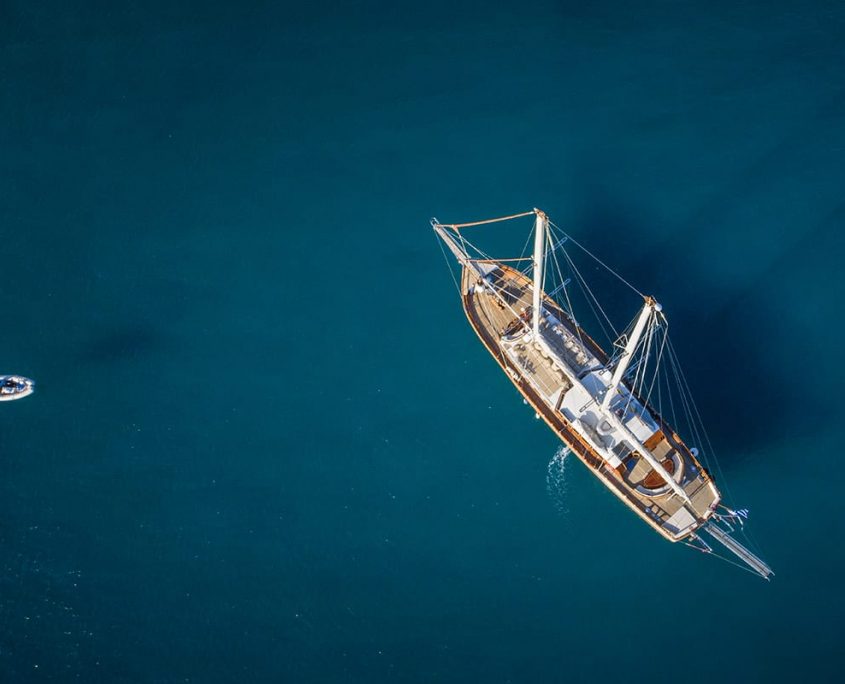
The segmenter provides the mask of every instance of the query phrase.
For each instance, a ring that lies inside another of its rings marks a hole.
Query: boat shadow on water
[[[790,431],[802,431],[825,410],[809,391],[802,391],[800,376],[785,376],[784,369],[767,360],[779,355],[761,355],[760,351],[778,343],[777,322],[782,315],[775,298],[766,300],[747,288],[732,289],[716,281],[715,276],[696,267],[699,261],[685,257],[683,235],[661,240],[651,233],[646,221],[632,220],[630,212],[591,211],[579,218],[574,234],[601,253],[604,260],[627,277],[636,278],[640,287],[660,300],[671,315],[671,334],[699,409],[722,466],[740,464],[749,452],[757,452],[781,439],[786,424]],[[800,415],[788,409],[787,398],[799,392],[810,403]],[[634,249],[632,236],[636,236],[637,245]]]
[[[473,331],[536,414],[613,494],[667,541],[683,543],[707,554],[716,553],[701,532],[742,561],[744,568],[768,580],[774,574],[766,562],[732,536],[743,524],[748,511],[727,508],[708,465],[697,458],[712,447],[674,345],[669,339],[669,322],[661,303],[632,284],[550,220],[541,209],[461,224],[443,224],[432,218],[432,228],[461,267],[460,293],[464,312]],[[524,219],[533,216],[531,256],[490,257],[461,234],[464,229]],[[618,328],[599,299],[614,300],[614,310],[623,300],[599,283],[589,284],[583,273],[603,272],[625,285],[642,307],[628,326]],[[589,307],[610,346],[605,349],[595,341],[582,319]],[[658,272],[673,259],[665,253],[653,256],[645,272]],[[568,253],[567,243],[593,261],[580,268]],[[567,286],[574,278],[586,307],[578,307],[575,289]],[[699,446],[688,445],[678,432],[689,434]],[[666,421],[664,397],[673,423]],[[529,270],[512,266],[530,261]],[[688,426],[683,431],[676,409]],[[553,299],[561,291],[565,304]],[[654,283],[643,288],[653,293]],[[728,333],[718,339],[731,340]]]
[[[119,327],[94,335],[77,351],[77,358],[85,363],[98,364],[110,364],[121,361],[130,361],[143,357],[162,346],[163,337],[158,330],[151,326],[136,326],[134,327]]]

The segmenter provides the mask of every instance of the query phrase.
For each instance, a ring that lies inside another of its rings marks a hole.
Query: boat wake
[[[567,500],[566,464],[567,458],[571,451],[568,447],[561,445],[557,450],[548,464],[546,481],[548,494],[557,513],[562,516],[568,515],[569,511]]]

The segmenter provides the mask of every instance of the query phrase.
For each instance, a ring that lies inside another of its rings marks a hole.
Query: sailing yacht
[[[432,218],[432,228],[457,261],[461,276],[456,282],[470,326],[529,405],[577,458],[626,506],[666,540],[686,544],[704,553],[713,553],[715,541],[741,561],[741,566],[768,580],[774,572],[759,556],[737,540],[748,511],[728,509],[712,475],[701,461],[706,456],[698,448],[712,451],[668,335],[668,322],[659,301],[640,292],[554,224],[538,208],[526,213],[463,224],[443,224]],[[570,294],[576,285],[599,320],[613,327],[568,251],[573,245],[631,288],[640,298],[642,306],[628,327],[614,338],[609,352],[600,346],[577,321]],[[465,229],[533,216],[533,255],[499,259],[490,257],[466,238]],[[684,412],[687,426],[699,447],[690,446],[668,420],[677,410]],[[557,277],[557,284],[547,292],[543,286]]]

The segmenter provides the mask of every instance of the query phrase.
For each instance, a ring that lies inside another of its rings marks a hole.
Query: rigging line
[[[676,360],[671,353],[671,346],[670,349],[670,359],[672,366],[673,373],[678,390],[682,408],[684,411],[684,417],[687,423],[687,428],[691,433],[693,438],[704,448],[704,444],[701,438],[697,425],[693,419],[692,412],[689,405],[687,394],[680,379],[679,371]],[[704,456],[706,466],[709,468],[709,463]]]
[[[662,423],[663,419],[662,398],[661,387],[662,383],[658,382],[657,385],[657,403],[658,413]],[[658,378],[658,374],[660,369],[657,367],[655,373],[655,378]]]
[[[461,242],[461,244],[465,252],[467,252],[466,245],[469,242],[464,239],[464,238],[462,234],[458,231],[456,231],[456,233],[459,238]],[[477,248],[475,248],[478,252]]]
[[[571,260],[565,250],[561,250],[563,251],[568,264],[575,275],[575,282],[579,287],[584,298],[594,316],[598,322],[605,337],[610,337],[600,318],[596,312],[594,305],[586,293],[585,288],[585,283]]]
[[[687,421],[686,428],[688,430],[694,430],[694,427],[689,424],[691,413],[688,408],[688,405],[686,399],[686,395],[681,384],[678,371],[674,357],[670,353],[669,357],[671,372],[672,370],[672,379],[674,379],[677,390],[681,408],[684,412],[683,418]],[[679,422],[679,428],[683,427]]]
[[[658,362],[658,364],[655,369],[655,373],[652,382],[652,386],[650,389],[650,397],[656,389],[656,401],[661,421],[664,421],[663,399],[662,384],[662,368]]]
[[[564,241],[559,241],[550,227],[549,229],[550,239],[550,243],[554,243],[550,252],[553,265],[559,278],[559,284],[555,287],[554,294],[562,290],[566,301],[566,306],[558,305],[567,315],[575,331],[578,340],[583,351],[592,354],[588,349],[584,341],[581,328],[577,321],[572,303],[569,294],[567,286],[569,279],[565,278],[554,245],[559,246]],[[553,301],[558,302],[555,298],[551,297]]]
[[[682,406],[685,412],[688,428],[696,442],[701,446],[699,453],[707,469],[714,471],[720,480],[724,481],[724,476],[719,465],[718,460],[712,450],[712,446],[706,446],[707,442],[702,437],[701,432],[704,428],[703,423],[695,420],[690,404],[692,397],[688,387],[684,390],[684,385],[681,379],[682,369],[669,339],[669,357],[678,388]],[[725,489],[730,497],[730,492],[725,481]],[[711,456],[715,466],[715,471],[711,466]]]
[[[647,404],[652,394],[658,375],[660,369],[660,365],[663,353],[666,346],[666,341],[668,337],[668,321],[664,320],[665,328],[663,331],[663,335],[660,348],[657,355],[654,374],[650,385],[648,394],[646,398],[646,404]]]
[[[565,281],[555,250],[551,248],[550,252],[551,258],[554,266],[560,279],[559,283],[561,288],[562,288]],[[552,238],[556,237],[549,227],[549,232]],[[556,285],[554,292],[558,291],[558,286]]]
[[[578,324],[574,309],[569,295],[568,288],[564,286],[563,289],[567,304],[571,321],[573,325],[582,348],[586,348],[584,342],[580,325]],[[556,254],[553,253],[553,259],[560,274],[563,280],[562,270],[560,267]]]
[[[664,317],[663,322],[663,326],[658,325],[659,331],[661,335],[659,348],[656,353],[655,367],[646,398],[647,404],[653,395],[656,387],[657,393],[658,410],[662,413],[662,397],[659,380],[663,362],[663,357],[666,345],[666,336],[668,332],[668,323]]]
[[[667,397],[668,395],[673,421],[673,426],[676,429],[680,429],[681,426],[677,423],[677,418],[672,397],[670,379],[669,375],[669,371],[664,368],[663,374],[666,381],[667,389]]]
[[[638,388],[638,392],[641,396],[645,394],[644,390],[649,364],[652,358],[652,348],[654,343],[654,339],[657,333],[656,322],[656,315],[654,311],[652,311],[649,322],[650,330],[646,346],[643,353],[645,354],[645,362],[640,378],[640,383]]]
[[[641,339],[631,354],[632,358],[641,353],[638,361],[635,374],[631,384],[633,390],[629,395],[625,408],[626,414],[634,397],[634,391],[641,394],[637,384],[641,385],[642,380],[645,376],[645,371],[648,365],[648,358],[650,347],[651,338],[653,334],[653,327],[651,323],[653,312],[649,313],[649,322],[646,334]]]
[[[635,315],[630,321],[619,337],[614,343],[616,345],[620,352],[625,348],[627,341],[631,336],[636,325],[637,316]],[[625,337],[625,343],[620,342],[622,337]]]
[[[557,228],[570,240],[597,262],[632,290],[645,299],[645,295],[632,285],[624,278],[608,266],[602,261],[588,250],[571,236],[554,224],[549,219],[549,223]]]
[[[597,306],[598,303],[573,261],[566,250],[562,248],[562,251],[572,271],[576,276],[576,281],[584,294],[585,299],[598,322],[606,338],[612,341],[614,338],[608,333],[595,308],[593,300]],[[613,332],[616,332],[614,328]]]
[[[456,231],[457,234],[461,240],[465,250],[466,251],[465,245],[469,245],[471,248],[483,258],[490,259],[491,257],[471,242],[465,238],[463,236],[461,233]]]
[[[454,231],[454,236],[459,240],[464,251],[467,255],[467,258],[473,258],[470,253],[466,246],[468,246],[477,254],[482,257],[488,257],[483,251],[468,240],[458,231]]]
[[[529,216],[530,215],[536,215],[536,211],[532,211],[506,216],[490,219],[473,222],[458,224],[439,224],[442,226],[457,229],[482,225],[505,221]]]
[[[680,431],[684,432],[689,431],[693,439],[698,441],[698,437],[696,427],[690,423],[691,412],[688,407],[685,394],[679,378],[677,369],[674,360],[670,354],[669,358],[671,366],[672,373],[677,389],[681,407],[684,413],[683,416],[686,422],[686,426],[676,422],[676,428]],[[706,467],[709,467],[705,456],[704,458]]]
[[[573,310],[566,285],[566,279],[563,274],[557,256],[553,250],[552,255],[553,263],[560,279],[559,285],[554,289],[557,291],[563,291],[568,307],[570,317],[575,323],[575,314]]]
[[[569,309],[572,322],[576,330],[577,335],[582,348],[586,348],[584,344],[583,337],[581,332],[581,328],[577,321],[572,305],[567,288],[564,288],[564,292],[567,302]]]
[[[711,555],[720,560],[735,566],[740,569],[755,575],[758,576],[761,574],[751,569],[745,564],[741,564],[722,555],[714,550],[712,546],[699,537],[697,537],[698,541],[705,545],[706,549],[686,541],[682,542],[688,546],[707,555]]]
[[[549,227],[547,238],[550,246],[549,252],[553,266],[559,277],[558,283],[554,282],[555,271],[552,272],[552,282],[555,286],[552,291],[555,295],[559,289],[562,289],[565,282],[562,272],[555,253],[554,242],[555,236]],[[555,301],[554,297],[550,297]]]
[[[670,351],[674,356],[680,372],[680,374],[689,397],[690,402],[706,439],[707,446],[714,455],[712,444],[708,435],[702,418],[696,404],[690,388],[682,369],[671,341],[669,343]]]
[[[674,356],[693,408],[705,440],[702,444],[706,443],[708,449],[715,465],[718,476],[723,483],[725,492],[730,497],[731,501],[735,501],[734,497],[724,473],[719,460],[716,454],[700,413],[680,364],[673,346],[670,339],[669,344],[670,354]],[[755,547],[755,551],[760,552],[759,544],[756,541],[750,531],[745,532],[743,527],[743,536]]]
[[[747,565],[736,562],[727,557],[723,556],[711,548],[711,550],[705,553],[715,556],[716,558],[732,565],[738,568],[746,571],[756,576],[762,576],[757,572],[748,567]],[[767,576],[766,578],[768,580]]]
[[[643,360],[641,372],[638,379],[637,390],[638,394],[644,395],[644,385],[651,357],[651,350],[654,333],[654,329],[651,324],[651,318],[650,316],[648,332],[641,353]]]
[[[523,260],[523,257],[515,258],[511,259],[507,258],[503,259],[495,259],[462,235],[459,231],[455,231],[464,245],[464,249],[466,252],[466,245],[469,245],[482,258],[473,258],[468,256],[469,261],[484,262],[492,262],[499,263]],[[530,257],[525,257],[525,260],[530,260]]]
[[[454,259],[450,261],[446,253],[442,240],[435,233],[435,238],[439,246],[447,265],[449,271],[459,297],[461,296],[461,290],[453,270],[453,263]]]
[[[638,367],[634,382],[634,389],[641,398],[644,394],[643,390],[644,384],[648,369],[650,358],[652,341],[654,333],[654,329],[651,323],[651,317],[650,315],[648,332],[646,337],[640,348],[640,355],[641,361]],[[633,391],[629,397],[628,405],[633,399]],[[644,405],[641,410],[646,411],[647,401]],[[626,412],[628,407],[626,405]]]
[[[624,410],[625,414],[627,414],[634,397],[634,392],[637,391],[637,384],[640,372],[647,360],[641,355],[637,360],[634,374],[629,383],[632,391],[629,393]],[[631,355],[632,359],[637,355],[638,351],[644,344],[650,332],[650,328],[643,337],[638,342],[636,347],[632,350]]]
[[[763,555],[759,544],[756,539],[753,535],[750,528],[749,524],[746,522],[745,524],[741,525],[739,529],[740,533],[749,544],[752,548],[757,554],[759,556]]]
[[[727,483],[713,448],[709,436],[706,431],[701,415],[697,408],[688,383],[685,377],[673,345],[670,339],[669,344],[670,354],[674,359],[678,374],[682,381],[688,403],[693,408],[690,411],[691,419],[697,418],[697,426],[700,426],[700,430],[694,426],[694,430],[701,445],[706,448],[712,457],[716,467],[717,473],[724,483],[726,492],[733,498],[727,485]],[[702,434],[704,438],[702,441]]]
[[[531,231],[529,231],[526,237],[525,242],[520,253],[520,257],[524,257],[528,248],[531,238]],[[527,274],[528,266],[524,267],[526,268],[520,270],[523,274]]]
[[[580,273],[572,260],[568,255],[568,252],[562,248],[562,251],[566,254],[570,262],[580,277],[589,295],[593,300],[604,318],[607,322],[616,337],[618,338],[618,333],[610,319],[595,296],[584,278]],[[605,333],[607,335],[606,330]]]
[[[585,348],[581,327],[577,320],[573,306],[567,288],[564,288],[564,293],[566,298],[570,316],[577,336],[582,348]],[[552,251],[552,256],[558,270],[562,277],[562,271],[556,253]],[[564,257],[568,260],[568,256],[564,253]]]
[[[643,390],[645,386],[645,382],[649,365],[651,358],[653,344],[656,333],[656,314],[652,311],[649,318],[649,333],[643,353],[645,357],[645,361],[640,378],[640,383],[638,387],[638,393],[644,394]]]
[[[612,344],[612,353],[609,358],[607,365],[608,368],[618,362],[626,345],[626,344],[622,342],[623,338],[627,342],[631,335],[635,326],[636,320],[636,315]],[[635,369],[637,364],[631,363],[631,370]]]

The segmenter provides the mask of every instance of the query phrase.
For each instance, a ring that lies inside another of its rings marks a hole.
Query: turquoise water
[[[0,229],[3,239],[3,369],[36,378],[38,394],[0,409],[0,680],[11,682],[348,682],[795,681],[838,681],[843,475],[836,465],[845,417],[839,407],[845,126],[841,3],[669,3],[567,7],[551,2],[497,9],[484,2],[291,7],[276,3],[93,3],[70,10],[67,3],[6,2],[0,15]],[[523,404],[467,326],[427,219],[458,221],[522,211],[537,205],[664,305],[736,503],[751,508],[753,534],[778,575],[771,583],[657,538],[575,461],[547,483],[557,443]]]

